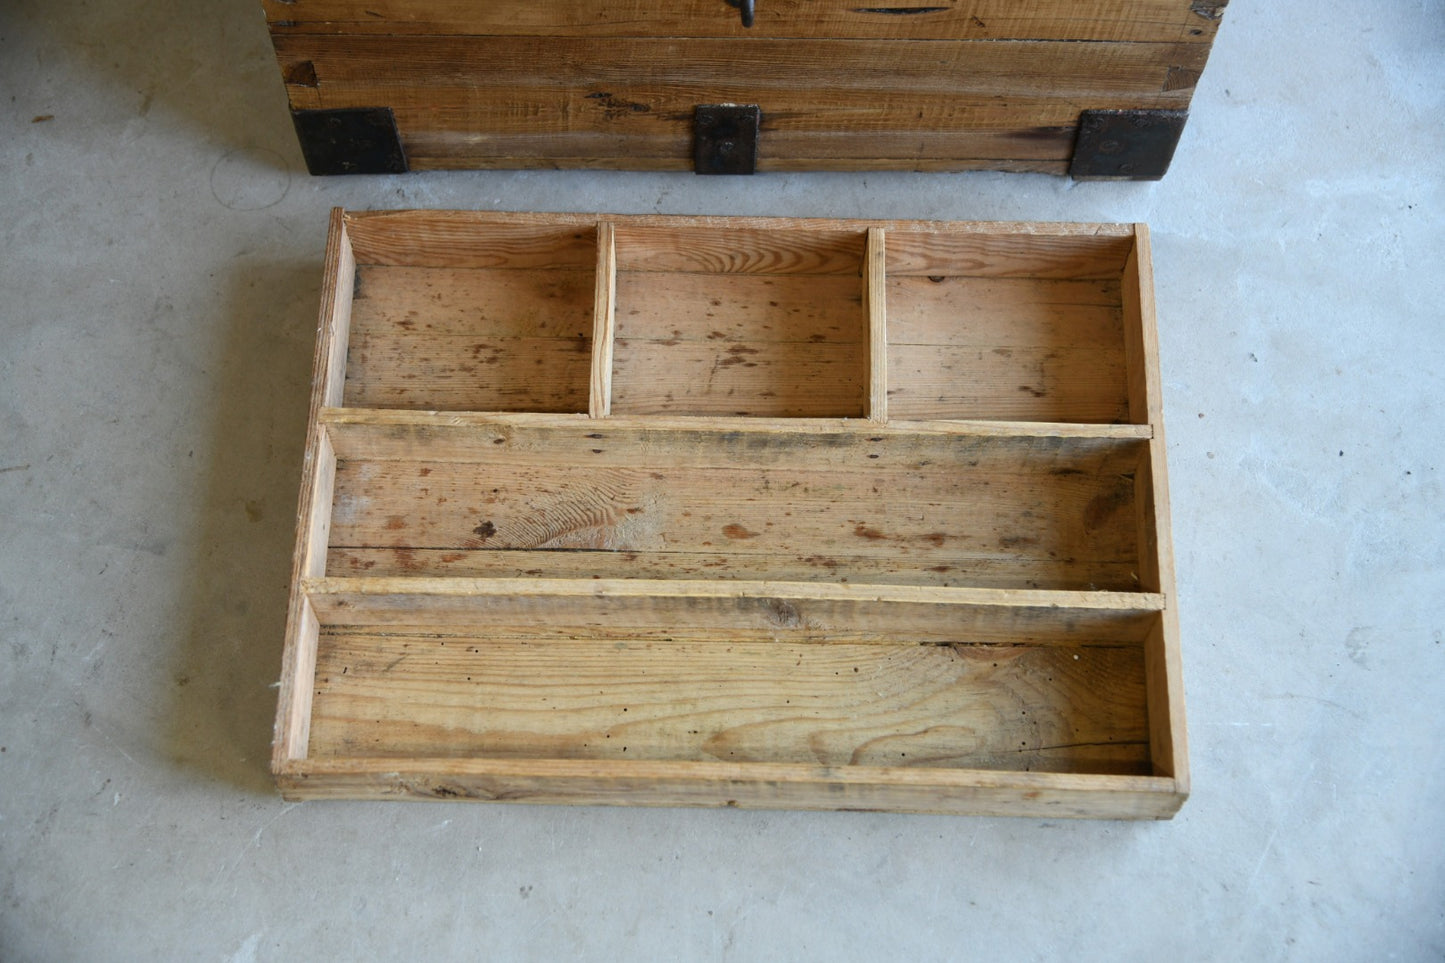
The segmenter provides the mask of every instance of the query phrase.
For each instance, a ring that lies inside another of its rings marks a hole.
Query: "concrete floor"
[[[573,959],[1417,960],[1445,958],[1445,498],[1442,493],[1445,260],[1445,13],[1437,0],[1371,4],[1239,0],[1230,8],[1172,172],[1161,184],[1084,184],[1027,175],[821,175],[709,180],[686,174],[470,173],[314,180],[304,173],[258,4],[247,0],[12,0],[0,10],[0,706],[0,958],[6,960]],[[281,802],[266,775],[327,208],[334,205],[1151,222],[1153,232],[1195,795],[1172,823],[1146,824],[763,812]]]

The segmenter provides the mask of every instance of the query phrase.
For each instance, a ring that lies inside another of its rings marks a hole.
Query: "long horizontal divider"
[[[476,430],[584,429],[589,432],[670,432],[788,434],[804,437],[843,432],[866,436],[945,435],[965,437],[1145,440],[1153,438],[1153,427],[1146,424],[1116,424],[1017,422],[965,420],[893,421],[879,425],[863,419],[831,418],[678,417],[611,415],[605,419],[594,419],[585,414],[437,411],[332,407],[319,409],[318,421],[329,428],[339,457],[412,458],[420,455],[409,446],[379,446],[368,452],[347,447],[347,440],[411,439],[415,441]]]
[[[473,636],[484,639],[526,638],[580,641],[815,642],[839,645],[984,645],[1141,646],[1149,636],[1165,603],[1161,596],[1141,593],[1046,591],[813,583],[620,579],[332,578],[304,579],[302,586],[322,625],[367,632]]]
[[[523,595],[555,597],[662,597],[730,599],[759,598],[951,605],[1014,608],[1105,610],[1128,612],[1161,612],[1166,602],[1162,594],[1137,592],[1079,591],[768,581],[728,581],[652,579],[468,578],[426,577],[314,577],[301,579],[302,588],[309,596],[344,595],[368,596],[389,595],[500,597]]]

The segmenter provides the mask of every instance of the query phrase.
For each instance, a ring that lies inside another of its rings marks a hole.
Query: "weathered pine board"
[[[1140,644],[1153,637],[1165,600],[1158,594],[1134,592],[1083,592],[783,582],[612,578],[358,578],[310,578],[303,583],[315,615],[330,628],[389,634],[412,632],[450,637],[480,634],[556,640],[586,638],[659,641],[731,639],[895,645],[900,637],[923,644],[963,643],[1093,645]]]
[[[716,0],[677,0],[661,5],[651,0],[571,0],[543,3],[532,0],[496,0],[482,5],[471,0],[370,0],[363,6],[352,0],[262,0],[272,31],[283,33],[590,36],[595,37],[841,37],[891,39],[1057,39],[1061,40],[1210,43],[1216,31],[1223,2],[1202,4],[1193,0],[1041,0],[1023,5],[1012,0],[941,0],[911,7],[861,7],[851,0],[765,0],[752,28],[742,28],[737,11]]]

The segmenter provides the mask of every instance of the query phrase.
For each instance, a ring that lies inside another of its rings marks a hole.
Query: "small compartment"
[[[887,238],[887,302],[888,413],[895,420],[967,419],[1114,424],[1131,421],[1121,279],[1133,241],[1127,237],[955,234],[890,231]]]
[[[588,411],[597,254],[595,227],[482,224],[465,236],[432,239],[415,247],[371,241],[365,226],[353,229],[357,263],[351,309],[344,400],[346,406],[402,409],[561,412]]]
[[[851,230],[712,227],[618,227],[616,235],[617,276],[611,408],[612,414],[803,417],[862,417],[867,410],[868,344],[861,275],[866,231]]]
[[[730,598],[669,596],[531,595],[520,592],[485,596],[317,596],[319,623],[308,757],[318,761],[336,757],[761,763],[908,769],[925,779],[929,771],[960,769],[1135,775],[1151,774],[1144,641],[1158,612],[1079,610],[798,597]]]

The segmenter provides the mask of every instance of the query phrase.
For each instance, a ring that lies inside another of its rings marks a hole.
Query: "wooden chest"
[[[1168,165],[1227,0],[937,0],[905,6],[865,6],[853,0],[757,0],[755,22],[746,28],[729,0],[263,0],[302,146],[312,173],[382,172],[442,168],[582,167],[720,172],[901,169],[930,170],[991,169],[1069,173],[1081,178],[1158,178]]]
[[[1143,225],[1070,225],[337,211],[332,217],[273,767],[286,797],[406,797],[1159,818],[1173,814],[1189,791],[1148,241]]]

